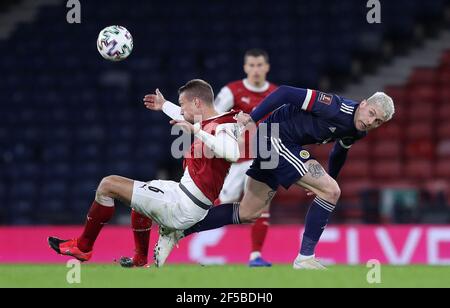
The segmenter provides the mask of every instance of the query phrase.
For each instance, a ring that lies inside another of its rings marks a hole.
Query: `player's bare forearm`
[[[236,117],[237,122],[241,125],[245,127],[246,126],[251,123],[254,123],[253,120],[249,114],[242,112],[240,112]]]

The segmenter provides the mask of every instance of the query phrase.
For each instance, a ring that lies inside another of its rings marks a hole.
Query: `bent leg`
[[[266,208],[267,210],[270,204],[276,193],[276,191],[271,188],[266,184],[249,177],[247,183],[246,191],[243,199],[240,204],[239,212],[239,216],[241,223],[251,223],[258,219]]]
[[[333,204],[337,203],[340,196],[340,189],[336,181],[328,175],[320,163],[315,160],[310,160],[305,163],[308,173],[297,182],[297,185],[309,190],[322,199]]]
[[[305,164],[309,172],[296,183],[316,194],[316,197],[313,201],[309,209],[305,219],[305,229],[302,241],[299,258],[311,258],[315,253],[315,248],[324,230],[340,196],[340,190],[338,185],[335,180],[328,175],[320,164],[314,160],[310,160]]]
[[[117,199],[129,205],[131,198],[133,181],[123,177],[112,175],[113,176],[108,176],[102,179],[97,189],[95,198],[88,213],[83,232],[77,241],[78,248],[82,251],[86,252],[91,251],[98,236],[104,225],[108,223],[113,216],[115,211],[114,204],[114,199]]]
[[[96,194],[96,200],[101,203],[102,201],[107,202],[111,201],[108,199],[115,199],[119,200],[125,204],[125,205],[129,206],[131,202],[133,191],[133,187],[134,181],[130,179],[123,177],[115,175],[111,175],[103,178],[98,187]]]
[[[252,222],[260,216],[263,210],[270,202],[275,194],[275,192],[270,187],[263,183],[250,178],[249,179],[242,203],[225,204],[219,205],[209,210],[208,214],[204,219],[188,229],[184,230],[184,236],[187,236],[193,233],[219,228],[226,225]]]

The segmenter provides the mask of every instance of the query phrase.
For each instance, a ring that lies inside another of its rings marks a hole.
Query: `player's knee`
[[[326,186],[323,190],[323,194],[322,198],[331,203],[336,205],[341,195],[341,190],[338,184],[335,180],[331,180]]]
[[[242,223],[253,223],[261,216],[262,212],[263,211],[251,211],[247,210],[244,208],[240,207],[239,216],[241,224]]]
[[[240,216],[240,222],[243,224],[252,223],[256,222],[256,221],[260,216],[261,215],[249,214],[247,215],[243,216],[245,217]]]
[[[97,189],[97,194],[105,196],[112,196],[113,190],[114,192],[114,187],[116,184],[117,176],[113,175],[109,176],[108,176],[102,179]]]

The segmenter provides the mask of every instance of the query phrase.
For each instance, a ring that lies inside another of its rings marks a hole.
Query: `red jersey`
[[[258,106],[261,101],[277,88],[277,86],[267,81],[263,87],[259,88],[254,87],[245,79],[229,83],[220,91],[215,101],[215,107],[220,112],[225,112],[230,110],[243,111],[248,114],[249,114]]]
[[[205,196],[212,202],[213,202],[217,199],[222,188],[227,175],[232,163],[224,159],[215,157],[211,150],[206,147],[202,141],[196,138],[191,147],[189,155],[184,159],[184,168],[188,168],[189,174],[196,185]],[[201,129],[215,136],[217,126],[222,124],[231,123],[238,123],[234,118],[239,112],[233,111],[201,122]]]

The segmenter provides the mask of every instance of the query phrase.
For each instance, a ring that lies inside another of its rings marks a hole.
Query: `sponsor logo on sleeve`
[[[333,98],[332,95],[320,92],[318,97],[318,101],[321,103],[328,105],[330,105],[332,101]]]

